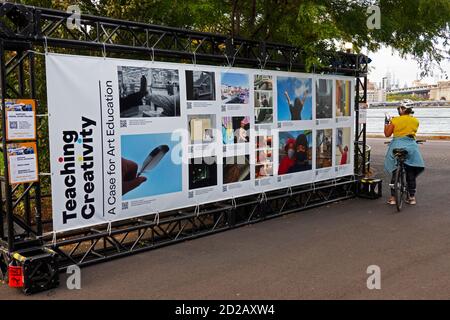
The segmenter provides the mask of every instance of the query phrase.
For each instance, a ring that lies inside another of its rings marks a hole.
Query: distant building
[[[384,77],[382,78],[381,89],[387,90],[390,89],[390,81],[388,77]]]
[[[378,87],[375,83],[369,82],[368,81],[367,90],[367,102],[370,103],[386,102],[386,90],[382,88],[378,88]]]
[[[450,101],[450,81],[439,81],[437,85],[433,87],[430,91],[430,99],[433,100],[443,100]]]
[[[443,100],[450,101],[450,81],[441,81],[436,84],[431,85],[424,83],[419,80],[414,80],[411,87],[400,88],[387,90],[387,95],[410,95],[415,96],[424,100],[434,100],[432,101]]]
[[[412,86],[410,87],[421,87],[429,85],[425,83],[420,80],[415,80],[412,82]]]

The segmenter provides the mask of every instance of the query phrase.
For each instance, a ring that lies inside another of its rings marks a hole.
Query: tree
[[[309,64],[318,63],[318,58],[326,50],[341,50],[340,45],[344,42],[352,42],[357,53],[364,47],[374,52],[382,46],[392,47],[403,56],[410,54],[419,61],[425,75],[432,63],[439,63],[450,56],[449,42],[450,38],[450,1],[446,0],[272,0],[97,0],[68,1],[64,0],[29,0],[23,2],[31,5],[65,9],[70,4],[79,4],[83,12],[117,18],[225,34],[236,37],[240,36],[259,40],[286,43],[302,47]],[[367,8],[377,4],[381,10],[381,29],[368,30],[366,23],[368,17]]]

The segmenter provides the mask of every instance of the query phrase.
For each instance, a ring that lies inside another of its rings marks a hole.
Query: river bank
[[[415,112],[414,116],[419,119],[420,123],[418,134],[422,136],[438,137],[443,136],[450,136],[450,108],[445,108],[441,107],[439,108],[414,108]],[[380,109],[369,109],[367,116],[367,133],[376,136],[383,135],[384,127],[384,121],[385,115],[392,117],[398,116],[397,110],[392,108],[384,108]]]
[[[446,141],[450,141],[450,135],[417,135],[417,140],[433,140]],[[386,136],[385,138],[384,134],[379,133],[381,134],[368,133],[367,136],[369,138],[386,139]]]

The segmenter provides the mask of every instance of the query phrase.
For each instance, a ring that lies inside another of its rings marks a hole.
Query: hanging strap
[[[155,214],[154,223],[157,225],[159,225],[160,221],[160,214],[158,210]]]
[[[107,230],[108,236],[111,236],[112,228],[112,221],[108,221]]]
[[[290,185],[287,190],[287,193],[291,198],[293,195],[292,187]]]
[[[57,233],[56,231],[52,231],[52,247],[55,247],[57,242]]]
[[[195,209],[194,214],[195,212],[196,216],[197,218],[200,214],[200,204],[197,203]]]
[[[105,60],[107,56],[106,55],[106,45],[103,41],[102,46],[103,44],[102,53],[103,57]]]
[[[151,49],[151,58],[152,64],[155,60],[155,57],[154,46],[153,46],[149,49]]]
[[[233,208],[234,209],[236,209],[237,208],[237,204],[235,199],[234,196],[231,200]]]
[[[44,52],[46,56],[48,53],[48,47],[47,36],[44,36]]]
[[[265,192],[262,192],[260,195],[259,203],[267,202],[267,196]]]

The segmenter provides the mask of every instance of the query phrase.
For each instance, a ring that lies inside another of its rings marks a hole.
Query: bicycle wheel
[[[396,173],[394,185],[395,198],[396,202],[397,211],[400,212],[403,206],[404,201],[406,194],[406,174],[403,166],[401,164],[396,171]]]

